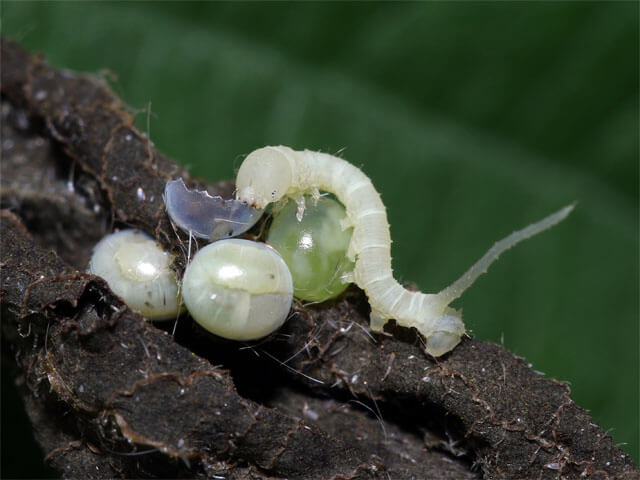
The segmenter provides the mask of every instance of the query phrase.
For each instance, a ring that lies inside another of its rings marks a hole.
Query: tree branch
[[[471,478],[481,473],[488,477],[549,478],[561,477],[640,478],[635,465],[570,397],[568,386],[541,376],[500,346],[467,338],[454,351],[438,361],[426,357],[414,332],[390,325],[388,334],[374,334],[368,330],[368,306],[362,293],[353,287],[342,300],[313,309],[297,306],[280,333],[249,346],[221,340],[203,332],[185,315],[173,336],[127,309],[100,278],[82,273],[94,243],[115,226],[135,227],[150,233],[181,258],[175,268],[184,269],[185,237],[173,231],[160,198],[166,181],[186,173],[154,149],[150,141],[133,127],[133,118],[100,78],[56,70],[11,42],[2,41],[3,139],[13,142],[2,163],[1,205],[12,210],[2,212],[2,318],[4,351],[10,350],[19,368],[20,389],[40,444],[49,452],[46,459],[66,477],[171,476],[250,478]],[[208,188],[229,195],[229,183]]]

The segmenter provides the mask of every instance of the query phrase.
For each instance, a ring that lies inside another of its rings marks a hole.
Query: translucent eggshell
[[[129,308],[139,312],[148,319],[159,320],[175,318],[181,310],[181,301],[175,273],[170,267],[174,257],[166,252],[149,236],[139,231],[131,230],[124,230],[104,237],[95,247],[89,266],[89,272],[105,279],[112,291],[123,299]]]
[[[179,179],[167,182],[164,193],[164,199],[167,211],[171,219],[179,228],[199,238],[203,238],[213,241],[226,237],[234,237],[250,229],[259,219],[262,215],[263,211],[238,200],[226,200],[218,196],[211,196],[206,191],[188,190],[183,180]]]
[[[274,249],[264,244],[241,239],[227,239],[212,243],[199,251],[187,267],[183,279],[183,291],[184,301],[190,314],[202,327],[219,336],[234,340],[251,340],[261,338],[278,329],[285,321],[289,312],[293,296],[293,287],[291,274],[284,261]]]
[[[310,197],[306,197],[306,206],[302,220],[298,221],[296,217],[297,205],[292,200],[277,214],[272,223],[267,238],[267,243],[273,246],[282,256],[292,273],[294,286],[294,296],[307,301],[323,301],[336,296],[343,292],[349,284],[343,280],[344,274],[353,271],[354,263],[348,260],[346,255],[353,229],[342,230],[340,222],[346,215],[345,209],[339,201],[329,197],[321,197],[316,203]]]

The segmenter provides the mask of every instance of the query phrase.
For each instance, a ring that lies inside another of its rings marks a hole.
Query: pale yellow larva
[[[367,293],[371,309],[370,325],[373,331],[381,331],[388,319],[395,319],[399,325],[416,328],[425,338],[426,353],[439,356],[453,349],[466,331],[460,314],[448,305],[457,298],[505,251],[521,241],[549,228],[564,219],[574,206],[568,206],[534,224],[515,232],[498,242],[458,280],[437,294],[428,294],[406,290],[393,277],[390,252],[391,242],[385,207],[371,181],[361,170],[344,160],[328,154],[306,150],[296,151],[284,146],[257,149],[247,156],[239,169],[236,181],[237,199],[261,208],[286,196],[298,200],[300,216],[305,211],[301,195],[307,193],[318,195],[319,191],[331,192],[345,205],[347,216],[343,222],[343,228],[353,227],[353,233],[348,252],[349,259],[355,262],[354,273],[346,279],[354,282]]]

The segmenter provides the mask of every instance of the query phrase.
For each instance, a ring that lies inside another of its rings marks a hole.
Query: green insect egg
[[[267,243],[273,246],[281,255],[289,267],[293,278],[294,296],[305,301],[323,301],[336,296],[343,292],[349,284],[342,279],[346,274],[352,272],[354,265],[346,256],[353,229],[342,230],[340,222],[346,215],[345,209],[341,203],[331,197],[321,197],[316,204],[311,197],[305,197],[306,207],[301,222],[296,218],[297,202],[289,201],[283,209],[277,213],[268,232]]]

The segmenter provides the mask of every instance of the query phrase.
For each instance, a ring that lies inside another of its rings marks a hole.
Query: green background
[[[569,203],[577,201],[577,209],[563,224],[507,253],[455,306],[464,307],[466,325],[478,338],[501,343],[548,376],[570,382],[574,399],[638,461],[639,361],[638,350],[638,3],[559,2],[525,3],[206,3],[2,3],[3,33],[44,54],[54,65],[94,73],[112,72],[114,89],[139,115],[141,129],[147,130],[146,108],[151,104],[150,135],[157,147],[211,181],[232,177],[244,154],[268,143],[342,153],[371,177],[387,206],[392,231],[394,268],[400,280],[416,282],[424,291],[434,292],[451,283],[497,239]],[[3,401],[3,467],[8,475],[20,460],[6,415],[13,415]]]

